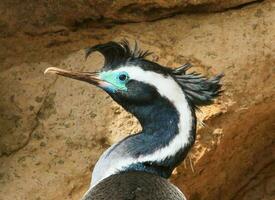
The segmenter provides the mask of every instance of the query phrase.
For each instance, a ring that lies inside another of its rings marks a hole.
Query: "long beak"
[[[51,68],[47,68],[44,72],[44,74],[52,73],[55,74],[70,78],[75,79],[82,81],[88,82],[89,83],[100,87],[106,85],[106,82],[100,79],[99,74],[98,72],[74,72],[66,70],[53,67],[49,67]]]

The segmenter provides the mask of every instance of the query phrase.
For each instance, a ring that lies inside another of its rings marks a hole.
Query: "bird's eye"
[[[127,79],[128,81],[128,74],[125,72],[121,72],[123,73],[120,73],[118,77],[120,81],[125,82]]]
[[[125,81],[127,77],[125,74],[121,74],[120,76],[119,74],[119,78],[121,81]]]

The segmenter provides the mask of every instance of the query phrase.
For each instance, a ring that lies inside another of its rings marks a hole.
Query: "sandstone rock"
[[[0,100],[0,122],[1,126],[0,133],[0,155],[9,155],[23,148],[28,142],[35,128],[38,124],[38,120],[37,116],[40,112],[41,106],[45,100],[45,97],[48,91],[47,89],[54,81],[43,77],[43,69],[51,65],[42,62],[39,66],[35,65],[21,65],[10,69],[0,74],[0,85],[2,86],[0,92],[1,99]],[[22,72],[22,68],[26,69]]]
[[[2,0],[0,3],[0,36],[8,36],[18,31],[22,31],[33,35],[44,33],[55,32],[57,26],[81,27],[87,24],[91,24],[99,26],[115,23],[138,22],[155,20],[171,16],[183,12],[204,12],[219,11],[256,1],[254,0],[232,0],[228,1],[210,0],[193,0],[171,1],[149,0],[142,1],[134,0],[131,1],[123,0],[110,1],[106,0],[91,0],[87,1],[77,0],[78,1],[70,0],[48,1],[45,0],[41,1],[28,0],[26,1],[14,0]]]
[[[166,66],[175,67],[188,61],[194,65],[194,70],[210,76],[222,72],[226,73],[223,82],[225,91],[220,99],[213,105],[202,108],[203,113],[199,113],[199,117],[207,126],[199,128],[197,141],[189,157],[177,170],[172,180],[179,187],[184,189],[190,200],[237,199],[258,197],[264,199],[272,199],[274,170],[274,79],[275,48],[274,39],[275,6],[273,1],[267,1],[240,9],[217,13],[209,13],[185,14],[154,22],[118,25],[110,29],[87,28],[73,32],[69,29],[58,26],[52,29],[56,33],[52,35],[44,30],[37,35],[23,35],[16,37],[0,38],[0,61],[0,141],[2,154],[0,158],[0,197],[6,200],[17,199],[43,200],[47,199],[79,199],[88,187],[92,168],[99,156],[108,146],[130,133],[136,131],[140,128],[136,120],[126,113],[103,92],[87,84],[59,77],[43,75],[43,69],[49,66],[53,66],[89,71],[94,71],[102,65],[102,57],[97,54],[90,57],[85,61],[82,49],[87,46],[111,40],[119,40],[125,37],[131,41],[137,40],[143,49],[148,49],[156,53],[150,58]],[[59,57],[58,61],[53,58]]]

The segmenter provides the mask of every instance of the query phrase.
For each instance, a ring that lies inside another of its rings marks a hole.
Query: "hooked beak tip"
[[[54,67],[50,67],[48,68],[44,71],[44,75],[47,74],[51,73],[55,74],[59,72],[57,71],[63,71],[61,69]],[[65,71],[65,70],[64,69],[64,71]]]

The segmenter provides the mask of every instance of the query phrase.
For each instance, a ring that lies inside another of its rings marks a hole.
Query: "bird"
[[[90,187],[84,196],[82,200],[105,199],[166,199],[186,199],[181,191],[167,180],[171,176],[172,172],[186,157],[196,138],[196,110],[201,106],[212,104],[215,98],[219,96],[222,91],[221,78],[225,75],[219,74],[210,78],[195,72],[186,72],[193,66],[187,63],[175,68],[164,66],[149,60],[148,57],[152,52],[140,50],[136,42],[133,48],[126,39],[119,42],[112,41],[85,48],[85,58],[96,52],[102,53],[104,59],[104,63],[101,69],[95,72],[89,72],[71,71],[53,67],[47,68],[44,73],[51,73],[86,82],[102,89],[115,101],[138,120],[142,128],[140,132],[131,134],[120,141],[110,146],[100,157],[93,169]]]

